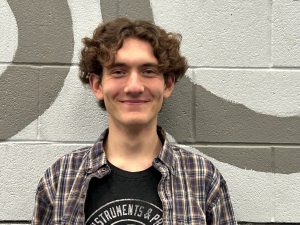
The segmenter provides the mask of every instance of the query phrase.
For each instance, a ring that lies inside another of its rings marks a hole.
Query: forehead
[[[146,41],[135,38],[128,38],[126,39],[125,39],[121,48],[116,52],[115,59],[115,63],[143,63],[141,64],[148,63],[157,64],[158,62],[155,56],[154,57],[153,49],[150,43]]]

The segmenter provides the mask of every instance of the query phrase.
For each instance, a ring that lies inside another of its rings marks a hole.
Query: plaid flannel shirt
[[[219,171],[214,166],[210,161],[199,155],[190,152],[175,145],[170,144],[166,138],[165,133],[162,129],[158,127],[158,134],[164,138],[163,147],[159,155],[153,162],[153,166],[162,173],[162,177],[158,187],[158,193],[162,202],[163,210],[163,224],[168,225],[178,224],[191,225],[201,224],[230,225],[236,224],[232,207],[226,183]],[[35,206],[32,223],[34,225],[56,225],[60,224],[77,225],[81,225],[85,224],[84,208],[86,194],[91,177],[97,177],[100,179],[110,173],[103,147],[103,141],[109,131],[106,130],[93,146],[74,151],[64,156],[55,162],[51,167],[47,169],[40,181],[37,188]]]

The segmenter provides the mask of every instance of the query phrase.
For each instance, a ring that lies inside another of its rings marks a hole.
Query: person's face
[[[90,77],[90,84],[94,93],[98,100],[104,100],[105,105],[109,116],[109,124],[113,123],[117,125],[131,126],[140,125],[156,125],[158,113],[160,111],[164,99],[170,96],[174,87],[174,79],[171,77],[165,82],[163,75],[158,71],[158,62],[155,56],[154,56],[152,47],[148,42],[134,38],[125,39],[122,47],[117,52],[115,56],[115,61],[111,67],[104,67],[102,79],[100,82],[95,74]]]

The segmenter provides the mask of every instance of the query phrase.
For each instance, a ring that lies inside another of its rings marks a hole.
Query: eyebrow
[[[129,66],[125,63],[119,62],[115,63],[114,63],[109,66],[108,65],[108,69],[111,69],[115,67],[127,67]],[[157,69],[158,65],[157,63],[146,63],[139,66],[140,67],[156,67]]]
[[[114,63],[110,65],[106,68],[111,69],[115,67],[124,67],[128,66],[124,63]]]
[[[158,64],[154,63],[144,63],[146,64],[142,64],[141,67],[158,67]]]

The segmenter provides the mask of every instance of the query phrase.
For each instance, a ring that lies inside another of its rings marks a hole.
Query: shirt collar
[[[108,134],[108,129],[106,129],[100,136],[93,146],[90,149],[87,157],[86,172],[88,173],[92,173],[96,172],[99,168],[108,163],[107,162],[106,156],[104,151],[104,147],[103,145],[106,138]]]
[[[176,159],[175,156],[174,146],[169,142],[166,136],[166,132],[160,127],[158,125],[157,130],[157,132],[163,144],[162,148],[157,158],[162,161],[162,162],[170,171],[173,175],[176,175],[176,171],[175,166],[176,165],[175,160]]]
[[[91,147],[89,152],[87,158],[86,172],[91,173],[93,173],[97,171],[102,166],[107,164],[107,161],[103,145],[109,131],[107,128],[100,136],[93,146]],[[163,146],[157,158],[158,159],[169,169],[171,173],[175,175],[175,157],[174,153],[173,145],[171,145],[166,136],[166,134],[164,130],[159,126],[157,126],[157,132]]]

